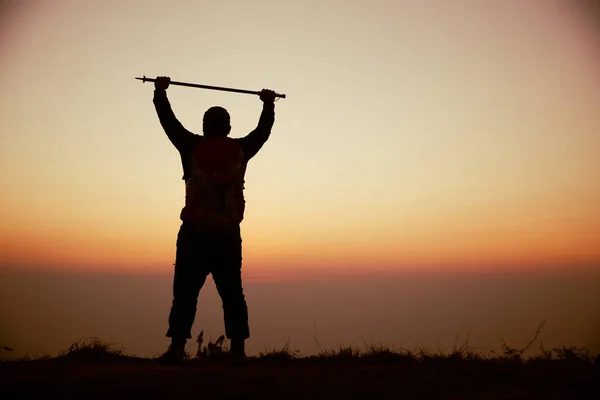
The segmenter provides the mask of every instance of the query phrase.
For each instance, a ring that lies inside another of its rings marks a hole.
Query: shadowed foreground
[[[600,367],[597,358],[583,357],[567,350],[557,358],[548,353],[543,357],[525,360],[518,355],[485,358],[464,350],[459,350],[447,355],[428,353],[393,352],[386,348],[376,347],[364,352],[346,348],[312,357],[298,357],[286,349],[249,358],[248,366],[235,367],[230,364],[226,353],[205,351],[179,367],[159,365],[156,360],[131,357],[107,348],[75,347],[57,357],[25,361],[9,361],[0,365],[0,389],[4,399],[49,398],[74,399],[139,398],[143,399],[178,398],[240,399],[245,398],[274,399],[390,398],[507,399],[576,399],[599,398]]]

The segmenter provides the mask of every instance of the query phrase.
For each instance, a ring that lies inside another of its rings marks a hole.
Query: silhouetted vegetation
[[[196,358],[199,359],[210,357],[214,358],[217,357],[221,357],[227,354],[229,350],[228,346],[225,343],[225,336],[221,335],[214,343],[209,339],[207,343],[203,347],[204,339],[204,331],[201,331],[196,340],[198,347],[196,353]],[[190,358],[188,353],[188,359]]]
[[[478,352],[469,346],[469,337],[460,345],[456,344],[449,353],[440,349],[432,350],[419,346],[413,349],[390,347],[380,343],[365,343],[363,348],[353,345],[341,345],[336,349],[330,350],[321,348],[320,344],[315,340],[321,350],[315,355],[303,356],[299,350],[293,348],[289,339],[282,348],[262,351],[256,356],[249,356],[250,360],[259,361],[271,361],[318,360],[355,361],[360,360],[376,362],[430,363],[435,362],[474,362],[530,364],[545,362],[592,364],[600,364],[600,354],[594,355],[587,349],[574,346],[563,346],[547,350],[541,342],[539,352],[529,357],[524,357],[524,354],[538,338],[546,321],[542,321],[531,340],[522,348],[512,347],[503,341],[501,354],[491,350],[488,354]],[[80,340],[74,343],[67,349],[59,353],[55,359],[40,349],[35,349],[32,353],[17,359],[10,359],[10,361],[33,361],[59,359],[63,360],[104,361],[131,359],[153,360],[157,357],[141,358],[124,354],[124,349],[117,344],[104,341],[96,336]],[[190,353],[185,353],[188,361],[207,359],[215,360],[226,357],[230,350],[223,334],[214,341],[210,338],[205,342],[204,331],[201,331],[196,340],[197,348],[194,358]],[[13,352],[12,348],[0,345],[0,354]]]
[[[303,356],[287,341],[283,347],[262,351],[250,358],[247,366],[233,366],[229,361],[229,348],[223,335],[214,340],[205,337],[203,332],[197,337],[195,355],[188,353],[184,366],[165,366],[158,363],[156,357],[142,358],[125,355],[121,347],[95,337],[78,341],[54,358],[39,350],[24,358],[3,362],[0,366],[0,387],[5,398],[33,398],[104,399],[112,396],[138,398],[259,398],[263,399],[348,398],[503,398],[507,399],[536,398],[570,399],[597,398],[600,375],[600,357],[583,348],[564,346],[546,350],[541,343],[539,352],[529,358],[524,355],[537,336],[522,347],[512,347],[505,343],[501,352],[484,354],[471,348],[467,340],[447,352],[419,347],[413,349],[389,347],[382,343],[342,346],[332,350],[322,349],[315,355]],[[13,349],[1,347],[2,354],[10,354]]]
[[[117,359],[123,357],[128,357],[123,354],[123,350],[117,346],[117,344],[106,342],[97,337],[83,339],[74,343],[66,350],[61,352],[58,357],[60,358],[79,359],[94,361],[103,361],[111,359]]]
[[[288,361],[300,358],[301,354],[299,350],[292,349],[290,339],[286,343],[281,349],[277,349],[269,350],[265,349],[265,351],[259,353],[257,357],[253,357],[259,361],[276,361],[274,362]]]

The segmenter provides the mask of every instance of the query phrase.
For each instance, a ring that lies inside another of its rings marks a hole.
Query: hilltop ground
[[[355,398],[384,399],[390,398],[417,399],[435,398],[456,399],[600,399],[600,367],[597,359],[576,349],[564,348],[525,360],[518,351],[491,358],[477,355],[461,348],[447,355],[422,352],[394,351],[379,346],[362,351],[347,347],[312,357],[300,357],[286,349],[251,357],[247,366],[234,367],[220,348],[207,346],[182,366],[162,366],[156,360],[125,356],[122,352],[96,342],[83,345],[76,344],[58,357],[10,361],[0,364],[0,392],[5,399],[53,398],[68,399],[96,399],[119,398],[162,399],[202,398],[209,399],[351,399]]]

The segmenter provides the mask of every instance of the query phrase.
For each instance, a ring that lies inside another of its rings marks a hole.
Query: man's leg
[[[170,350],[183,354],[186,340],[191,338],[191,329],[195,318],[198,294],[205,281],[209,270],[203,257],[202,241],[195,235],[191,227],[183,223],[178,233],[173,288],[173,300],[169,318],[169,328],[166,336],[172,338],[172,344]]]
[[[215,265],[212,269],[213,278],[217,289],[222,300],[226,335],[231,341],[231,350],[234,354],[245,357],[244,341],[249,337],[248,312],[242,285],[241,269],[242,263],[242,252],[241,237],[235,236],[223,239],[219,245],[219,249],[218,260],[215,260]]]

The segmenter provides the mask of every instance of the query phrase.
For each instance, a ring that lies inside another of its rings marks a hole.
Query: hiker
[[[170,81],[170,77],[156,77],[153,102],[161,124],[169,139],[180,153],[186,190],[185,204],[179,216],[182,222],[177,236],[172,305],[169,317],[169,328],[166,336],[171,338],[169,349],[160,357],[160,361],[167,364],[180,364],[185,359],[185,343],[191,336],[191,329],[195,318],[198,295],[208,275],[212,274],[217,289],[222,301],[226,336],[230,341],[230,350],[235,362],[246,361],[245,340],[249,338],[248,313],[241,279],[242,253],[242,243],[240,227],[245,208],[244,191],[244,175],[248,161],[257,154],[269,137],[274,121],[274,109],[275,91],[263,89],[260,93],[263,106],[257,127],[244,138],[233,139],[228,137],[231,129],[229,115],[226,109],[216,106],[208,109],[203,116],[203,135],[194,134],[184,128],[174,115],[166,94]]]

